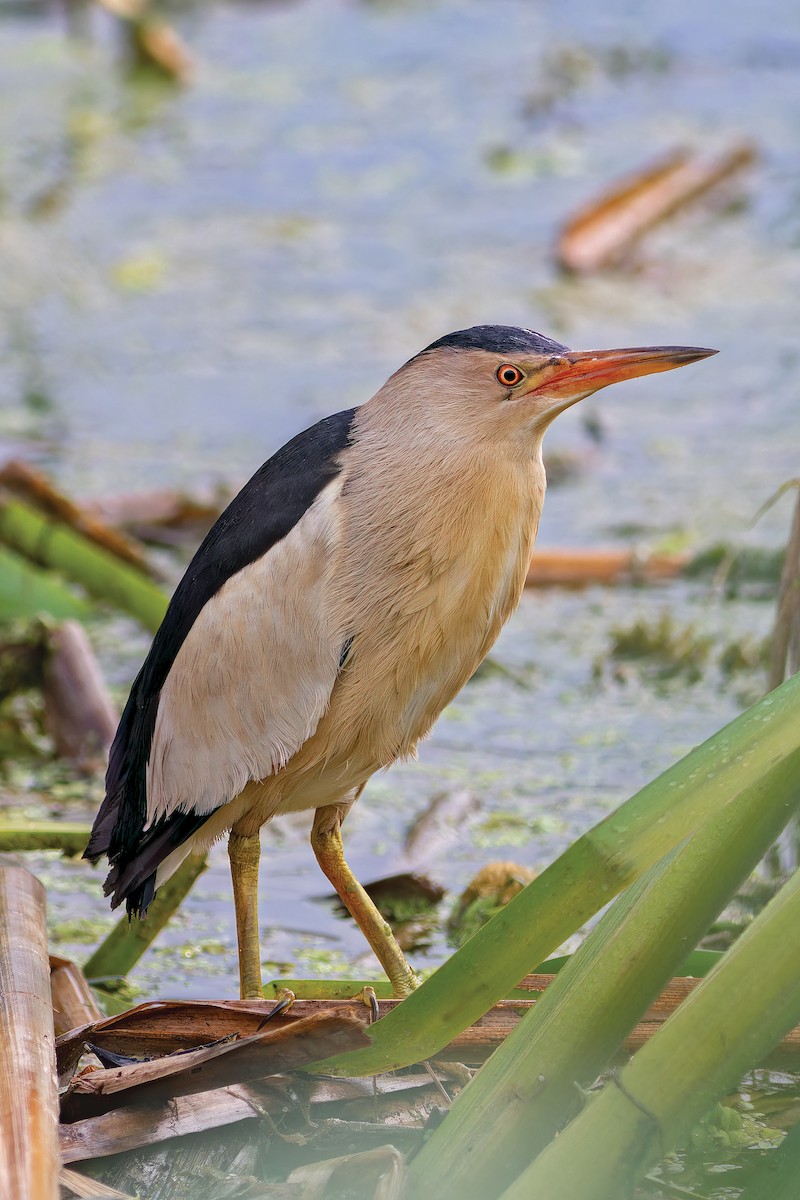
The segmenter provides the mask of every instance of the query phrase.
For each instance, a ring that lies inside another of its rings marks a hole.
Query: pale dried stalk
[[[83,627],[77,621],[68,620],[50,632],[48,639],[48,655],[45,663],[43,687],[46,724],[55,744],[57,754],[87,768],[104,762],[116,731],[118,717],[105,685],[100,668]]]
[[[679,576],[689,563],[690,555],[683,553],[666,553],[641,556],[630,550],[537,549],[533,554],[526,580],[526,587],[586,587],[594,584],[617,585],[632,581],[639,582],[655,582]]]
[[[101,1048],[118,1054],[158,1056],[206,1044],[222,1037],[250,1037],[272,1006],[272,1001],[167,1001],[146,1003],[117,1016],[76,1029],[58,1038],[59,1066],[66,1073],[88,1041]],[[510,1034],[538,997],[557,977],[549,974],[535,974],[524,978],[514,999],[498,1001],[478,1022],[463,1031],[437,1055],[439,1059],[473,1063],[483,1062]],[[634,1051],[646,1043],[697,985],[695,978],[674,978],[625,1039],[626,1048]],[[298,999],[279,1021],[288,1028],[321,1013],[346,1015],[368,1026],[369,1010],[348,1000],[324,999]],[[800,1054],[800,1025],[786,1035],[780,1047],[784,1053]],[[392,999],[378,999],[379,1017],[384,1018],[402,1002]]]
[[[8,866],[0,868],[0,1196],[15,1200],[59,1200],[58,1101],[45,915],[45,894],[42,885],[22,867]]]
[[[795,673],[800,667],[800,487],[798,495],[780,581],[777,611],[772,641],[768,687],[769,692],[782,683],[786,675]]]
[[[72,1195],[82,1200],[134,1200],[129,1195],[71,1169],[65,1167],[61,1169],[60,1178],[61,1185]]]
[[[281,1076],[269,1081],[259,1081],[256,1087],[239,1084],[186,1096],[169,1097],[163,1103],[131,1104],[97,1116],[61,1125],[60,1132],[62,1162],[67,1163],[99,1158],[268,1115],[278,1120],[293,1103],[289,1096],[295,1084],[290,1078]],[[305,1103],[315,1118],[333,1109],[340,1118],[357,1119],[362,1109],[369,1108],[368,1120],[376,1098],[381,1102],[381,1115],[406,1113],[416,1122],[425,1099],[434,1091],[428,1075],[415,1074],[397,1077],[389,1076],[363,1080],[307,1080],[302,1086]]]
[[[657,162],[613,185],[604,195],[592,201],[567,222],[559,237],[556,254],[560,267],[578,273],[590,272],[618,263],[641,237],[658,223],[711,190],[754,161],[755,151],[751,144],[744,142],[734,146],[717,160],[708,161],[685,150],[678,150]]]
[[[103,1015],[83,973],[76,964],[66,959],[50,956],[50,985],[56,1037],[80,1026],[103,1020]]]
[[[206,1131],[261,1116],[257,1095],[244,1084],[187,1096],[179,1096],[155,1105],[126,1106],[104,1114],[62,1125],[60,1130],[61,1156],[64,1163],[101,1158],[177,1137]]]

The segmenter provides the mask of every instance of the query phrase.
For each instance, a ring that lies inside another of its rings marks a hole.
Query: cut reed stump
[[[84,975],[76,964],[61,957],[50,956],[50,985],[55,1031],[57,1037],[81,1025],[102,1020],[103,1015]]]
[[[621,264],[643,236],[668,217],[717,189],[755,161],[756,149],[750,142],[742,142],[732,146],[718,158],[709,159],[682,148],[615,183],[601,196],[594,199],[569,219],[559,235],[556,251],[557,264],[567,272],[584,274]]]
[[[526,580],[526,587],[550,587],[555,586],[579,588],[594,585],[616,585],[626,583],[652,583],[677,577],[689,565],[690,556],[684,553],[654,554],[642,557],[629,550],[542,549],[534,551]]]
[[[13,866],[0,867],[0,1196],[15,1200],[59,1200],[58,1094],[55,1066],[54,1034],[45,917],[45,894],[42,885],[24,868]]]
[[[101,670],[82,625],[69,619],[50,631],[47,637],[47,651],[43,672],[43,690],[46,724],[54,742],[57,755],[87,770],[105,763],[118,723],[118,717],[102,677]]]

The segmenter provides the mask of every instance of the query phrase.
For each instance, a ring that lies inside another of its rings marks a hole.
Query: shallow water
[[[325,413],[363,401],[412,352],[449,329],[485,321],[529,324],[576,347],[685,342],[719,347],[722,354],[687,370],[610,389],[559,420],[548,444],[581,457],[579,475],[547,496],[540,545],[700,546],[720,539],[776,546],[789,526],[786,500],[750,531],[749,520],[779,483],[797,473],[800,292],[800,11],[786,0],[713,6],[622,2],[367,4],[307,0],[286,5],[211,5],[174,16],[197,61],[196,80],[184,91],[127,81],[116,66],[112,31],[96,13],[93,44],[70,42],[57,11],[0,9],[0,257],[0,441],[32,455],[76,496],[245,476],[287,437]],[[665,609],[723,641],[767,633],[772,607],[746,599],[725,605],[700,582],[661,589],[528,594],[496,650],[498,660],[523,674],[526,687],[496,675],[472,684],[446,713],[419,758],[373,780],[345,829],[352,863],[365,879],[391,871],[402,830],[437,790],[469,785],[498,819],[481,830],[481,816],[435,872],[454,890],[490,857],[544,865],[583,829],[739,710],[746,696],[713,671],[695,686],[658,689],[638,679],[593,681],[593,665],[608,649],[610,628]],[[554,234],[564,217],[610,179],[685,141],[715,153],[742,134],[758,141],[761,158],[734,206],[682,215],[648,240],[635,271],[584,281],[559,279],[550,260]],[[262,898],[265,954],[299,974],[344,969],[361,953],[360,937],[314,898],[326,889],[307,848],[304,816],[267,831]],[[224,853],[220,853],[161,944],[183,951],[149,956],[133,977],[149,994],[233,994],[232,915]],[[47,861],[53,922],[104,915],[97,872]],[[129,683],[148,642],[125,621],[95,630],[105,671],[119,689]],[[583,428],[586,412],[603,425],[599,444]],[[440,938],[422,963],[434,963],[447,951]]]

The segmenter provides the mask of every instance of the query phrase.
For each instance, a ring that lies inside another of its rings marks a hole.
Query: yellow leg
[[[260,835],[246,836],[231,832],[229,836],[228,848],[233,887],[237,932],[240,982],[240,994],[242,999],[263,999],[258,914],[258,887],[260,852]]]
[[[311,843],[319,865],[366,938],[392,984],[395,995],[401,997],[409,995],[418,985],[419,981],[412,971],[394,937],[390,928],[348,866],[344,857],[341,833],[341,821],[349,806],[329,805],[316,810],[311,836]]]

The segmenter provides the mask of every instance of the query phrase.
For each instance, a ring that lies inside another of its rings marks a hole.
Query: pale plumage
[[[339,478],[326,486],[294,528],[264,555],[232,576],[202,609],[178,653],[161,691],[146,780],[148,826],[178,809],[207,815],[236,796],[249,781],[276,775],[312,735],[328,705],[337,675],[345,626],[331,601],[331,575],[341,539],[336,503],[342,487]]]
[[[184,856],[232,829],[237,848],[232,860],[242,956],[254,961],[241,991],[258,993],[257,918],[251,877],[260,826],[280,812],[316,808],[315,850],[379,955],[384,935],[377,915],[351,896],[357,885],[343,862],[325,865],[320,844],[337,833],[343,814],[373,772],[410,753],[482,660],[520,600],[546,488],[540,443],[550,420],[570,404],[609,382],[689,362],[710,352],[677,348],[578,354],[529,330],[490,326],[446,336],[410,361],[363,407],[328,418],[292,441],[258,472],[211,531],[187,570],[130,696],[112,751],[105,798],[86,855],[108,854],[112,869],[105,887],[139,914]],[[383,961],[400,991],[414,981],[396,946]]]

